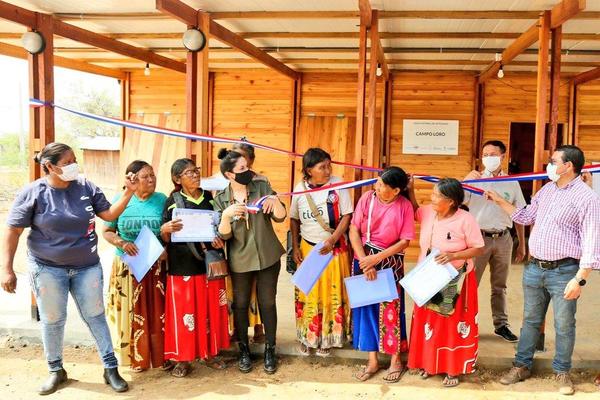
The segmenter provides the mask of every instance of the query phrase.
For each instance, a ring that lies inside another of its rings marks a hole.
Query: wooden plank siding
[[[596,80],[577,86],[577,94],[576,98],[577,106],[578,135],[577,140],[577,145],[584,151],[587,163],[596,162],[600,162],[600,80]]]
[[[392,88],[392,99],[390,165],[399,166],[408,172],[461,178],[471,170],[473,138],[473,122],[475,91],[475,76],[467,73],[446,73],[434,72],[414,73],[395,73]],[[443,119],[459,121],[459,156],[429,155],[402,155],[403,119]],[[420,204],[429,204],[432,184],[417,180],[415,184],[416,193]],[[412,241],[407,253],[407,261],[415,261],[418,254],[418,230],[416,239]]]
[[[391,89],[390,142],[389,164],[399,166],[412,173],[424,173],[461,178],[472,168],[475,140],[473,129],[475,109],[475,75],[467,72],[428,71],[424,72],[395,72]],[[285,149],[291,148],[293,138],[291,126],[293,101],[293,90],[289,79],[266,70],[220,70],[212,73],[214,88],[211,119],[211,131],[214,135],[235,138],[245,136],[250,140]],[[303,152],[309,147],[323,147],[337,160],[352,160],[356,120],[356,96],[357,74],[351,73],[305,72],[302,77],[300,112],[295,141],[297,152]],[[185,74],[153,68],[150,76],[145,76],[142,71],[131,72],[130,101],[130,118],[145,123],[185,130]],[[536,75],[527,73],[509,73],[501,81],[495,78],[486,82],[482,128],[483,140],[500,139],[509,146],[510,122],[535,122]],[[403,119],[459,119],[459,156],[402,155],[402,139]],[[154,135],[128,131],[121,156],[121,172],[132,159],[154,160],[158,179],[158,189],[168,194],[172,187],[169,168],[173,160],[185,156],[185,143],[182,139],[164,138],[161,145]],[[589,161],[600,161],[600,80],[578,86],[577,104],[578,142]],[[295,182],[291,181],[291,160],[287,157],[258,149],[254,170],[267,176],[277,192],[288,192],[301,178],[301,161],[296,162]],[[569,85],[567,79],[562,79],[560,85],[558,122],[567,124],[568,120]],[[428,204],[432,185],[418,181],[416,185],[419,201]],[[334,174],[345,179],[352,179],[352,170],[334,166]],[[212,151],[213,172],[218,171],[219,160],[215,156],[222,145],[214,145]],[[378,81],[377,114],[381,116],[383,85]],[[418,240],[414,240],[407,255],[407,261],[415,261]],[[276,225],[281,239],[289,227],[287,223]],[[565,125],[564,135],[571,130]]]

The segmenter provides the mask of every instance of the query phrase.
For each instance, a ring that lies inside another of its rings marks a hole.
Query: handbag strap
[[[200,260],[204,260],[204,258],[198,251],[194,243],[189,242],[185,242],[188,248],[196,259]],[[177,208],[184,209],[185,207],[183,197],[180,192],[176,192],[174,193],[173,194],[173,198],[177,207]],[[202,245],[205,250],[204,244],[202,244]]]
[[[366,236],[367,240],[366,243],[370,243],[371,241],[371,227],[372,215],[374,204],[376,194],[377,193],[373,192],[369,206],[367,222],[367,231]]]
[[[311,195],[308,192],[305,196],[312,214],[313,214],[315,218],[321,227],[327,232],[331,234],[332,234],[336,231],[327,225],[319,212],[315,202]],[[306,188],[306,183],[305,186]]]

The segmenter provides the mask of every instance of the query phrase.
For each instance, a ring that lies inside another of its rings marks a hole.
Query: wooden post
[[[552,36],[551,63],[551,75],[550,98],[550,122],[547,149],[552,152],[557,146],[558,117],[559,105],[560,78],[561,66],[561,60],[562,26],[559,26],[551,31]]]
[[[378,62],[377,57],[377,43],[379,42],[378,31],[378,14],[377,10],[373,10],[371,18],[370,39],[371,46],[370,50],[369,87],[367,121],[366,144],[366,153],[363,158],[366,165],[371,166],[376,166],[375,143],[376,110],[377,88],[377,74],[376,76]],[[371,177],[373,173],[368,173],[369,177]]]
[[[294,153],[296,152],[297,129],[298,129],[300,118],[301,97],[302,85],[302,73],[300,73],[299,79],[291,81],[290,110],[290,151]],[[290,191],[293,191],[295,183],[296,157],[292,156],[290,158],[291,171],[290,176]]]
[[[353,163],[362,165],[362,151],[364,127],[365,105],[366,73],[367,32],[367,25],[361,20],[360,30],[359,49],[358,75],[357,90],[356,132],[354,142],[354,148]],[[361,179],[362,175],[361,171],[355,168],[354,173],[354,178],[357,180]],[[354,193],[359,196],[360,189]],[[357,201],[358,197],[354,200]]]
[[[201,52],[188,52],[186,62],[186,126],[189,131],[205,135],[209,135],[209,74],[208,63],[209,49],[207,45]],[[209,171],[209,162],[211,158],[209,154],[208,142],[189,140],[186,144],[186,153],[188,157],[195,161],[197,166],[201,167],[204,175]],[[197,27],[205,34],[207,42],[209,39],[208,35],[210,24],[210,18],[208,14],[199,11],[198,16],[198,23]]]
[[[483,141],[483,126],[484,110],[485,88],[485,83],[479,83],[478,79],[475,79],[474,86],[475,84],[474,93],[474,105],[473,128],[473,136],[475,139],[474,145],[472,151],[472,168],[477,170],[477,164],[480,158],[481,152],[481,148]]]
[[[30,29],[36,31],[42,35],[45,41],[44,51],[36,55],[28,54],[29,76],[29,92],[31,97],[47,102],[54,102],[53,61],[53,27],[52,18],[48,15],[36,13],[36,25]],[[29,156],[29,177],[31,182],[41,177],[41,166],[33,161],[33,157],[47,145],[55,140],[54,121],[54,109],[48,105],[40,107],[30,107]],[[35,321],[39,320],[38,309],[34,294],[31,292],[31,318]]]
[[[130,116],[130,72],[125,72],[125,78],[120,80],[121,90],[121,116],[123,120],[129,120]],[[121,130],[121,149],[123,149],[125,143],[127,128],[123,127]]]
[[[386,167],[391,165],[390,155],[391,141],[391,125],[392,103],[393,79],[393,75],[389,73],[389,79],[385,81],[384,88],[384,103],[382,106],[382,133],[381,137],[382,143],[382,167]]]
[[[550,11],[544,11],[541,21],[541,25],[539,29],[539,44],[537,74],[537,90],[536,113],[535,141],[534,158],[534,171],[539,171],[543,168],[545,152],[545,145],[544,145],[546,133],[548,88],[548,68],[550,29],[550,20],[551,16]],[[533,193],[537,192],[541,187],[541,181],[533,181]]]

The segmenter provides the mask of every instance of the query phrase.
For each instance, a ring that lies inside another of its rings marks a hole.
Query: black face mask
[[[239,173],[235,173],[235,176],[234,180],[238,183],[245,186],[249,184],[252,180],[254,176],[254,173],[250,170],[246,170],[246,171]]]

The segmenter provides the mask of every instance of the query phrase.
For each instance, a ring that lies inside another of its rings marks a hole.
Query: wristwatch
[[[577,283],[582,287],[586,285],[587,282],[586,279],[582,278],[578,278],[576,275],[574,278]]]

